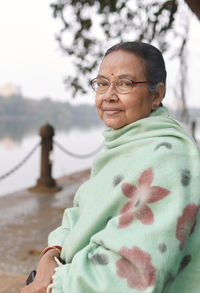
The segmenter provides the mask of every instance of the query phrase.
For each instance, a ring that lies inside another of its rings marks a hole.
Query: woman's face
[[[101,65],[98,76],[106,78],[111,84],[105,93],[96,93],[96,106],[98,114],[107,126],[112,128],[117,129],[136,121],[149,115],[152,109],[152,106],[156,99],[155,95],[150,92],[148,86],[150,85],[147,83],[141,84],[137,84],[132,88],[130,92],[125,94],[121,94],[117,93],[115,87],[112,82],[119,78],[123,75],[127,75],[129,79],[136,81],[143,81],[147,80],[144,71],[144,66],[141,59],[131,52],[120,50],[118,50],[111,53],[105,57]]]

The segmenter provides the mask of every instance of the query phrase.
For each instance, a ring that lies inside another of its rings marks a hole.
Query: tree
[[[181,2],[177,0],[162,0],[158,1],[152,0],[137,0],[133,1],[129,0],[99,0],[56,0],[51,5],[54,17],[60,19],[63,26],[56,37],[63,52],[70,57],[74,65],[74,72],[69,75],[65,81],[67,86],[73,89],[73,94],[80,92],[83,94],[87,93],[87,85],[85,83],[86,77],[92,74],[99,64],[105,50],[110,45],[120,41],[135,40],[135,39],[152,43],[159,47],[162,52],[174,58],[178,56],[180,69],[184,75],[184,80],[186,77],[186,67],[185,50],[187,42],[188,24],[188,20],[184,10],[181,17],[186,18],[185,23],[181,27],[176,25],[178,12],[181,8]],[[180,79],[180,86],[182,97],[183,105],[185,109],[185,105],[183,79]],[[184,115],[187,115],[186,111],[184,111]]]
[[[185,0],[186,2],[194,13],[195,13],[198,18],[200,19],[200,1],[198,0]]]

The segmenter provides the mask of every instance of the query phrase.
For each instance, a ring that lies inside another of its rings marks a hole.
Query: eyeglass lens
[[[112,83],[114,84],[114,85],[117,91],[121,93],[126,93],[133,89],[134,84],[135,86],[134,82],[128,79],[118,79]],[[95,91],[98,92],[103,93],[107,91],[107,90],[110,86],[111,85],[109,81],[105,79],[94,79],[92,82],[92,86]]]

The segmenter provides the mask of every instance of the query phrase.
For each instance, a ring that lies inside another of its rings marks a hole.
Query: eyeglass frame
[[[147,81],[135,81],[129,78],[125,77],[121,78],[122,79],[126,79],[132,83],[132,88],[127,92],[122,92],[118,91],[117,87],[115,85],[116,92],[120,94],[128,94],[134,87],[134,86],[138,84],[151,83],[153,84],[154,82],[146,80]],[[103,77],[101,78],[107,81],[108,81],[108,87],[104,90],[106,91],[101,92],[102,94],[106,92],[109,88],[112,83],[116,84],[116,80],[112,82],[111,82],[107,79]],[[90,81],[90,85],[95,92],[98,92],[98,90],[95,90],[94,86],[93,88],[93,82],[99,79],[98,78],[97,76],[96,78],[95,78]],[[120,79],[119,77],[118,80],[120,80]]]

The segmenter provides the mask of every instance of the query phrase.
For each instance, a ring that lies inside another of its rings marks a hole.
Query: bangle
[[[40,256],[40,258],[50,250],[52,249],[56,250],[59,254],[60,255],[62,248],[61,246],[50,246],[45,248],[41,251]]]

